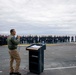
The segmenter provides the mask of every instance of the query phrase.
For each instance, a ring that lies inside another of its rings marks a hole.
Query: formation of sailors
[[[32,43],[41,43],[43,41],[46,43],[50,43],[48,44],[54,43],[58,43],[71,42],[76,42],[76,36],[70,36],[72,37],[68,36],[51,36],[53,35],[47,36],[33,36],[29,35],[31,36],[21,36],[20,40],[20,44],[24,44],[27,43],[31,44]],[[7,41],[6,40],[8,36],[4,35],[6,36],[3,35],[0,35],[0,45],[7,45]]]
[[[6,35],[0,35],[0,45],[7,45],[7,39],[6,41],[7,37]]]
[[[23,36],[20,38],[20,42],[21,44],[26,43],[39,43],[43,41],[46,43],[56,43],[61,42],[59,43],[64,42],[70,42],[70,36]]]

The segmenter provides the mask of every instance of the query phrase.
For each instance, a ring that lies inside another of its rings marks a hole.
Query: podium
[[[44,50],[46,49],[46,45],[44,44],[45,45],[39,44],[33,44],[31,45],[27,47],[26,46],[26,50],[30,51],[29,52],[29,68],[30,72],[37,74],[39,74],[43,72],[44,68]]]

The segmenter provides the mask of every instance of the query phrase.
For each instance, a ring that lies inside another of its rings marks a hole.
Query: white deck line
[[[65,69],[69,69],[76,68],[76,66],[71,66],[67,67],[63,67],[51,68],[46,68],[43,70],[54,70]]]
[[[3,72],[1,71],[0,71],[1,74]]]

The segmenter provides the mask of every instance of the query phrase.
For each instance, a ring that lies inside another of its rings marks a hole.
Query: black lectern
[[[29,68],[30,72],[37,74],[39,74],[43,72],[44,68],[44,50],[46,49],[46,45],[44,44],[33,44],[31,45],[27,47],[26,46],[26,50],[29,50]]]

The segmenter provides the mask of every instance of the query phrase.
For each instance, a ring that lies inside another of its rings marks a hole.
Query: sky
[[[0,0],[0,34],[9,34],[10,29],[16,29],[18,35],[75,35],[76,33],[76,0]]]

